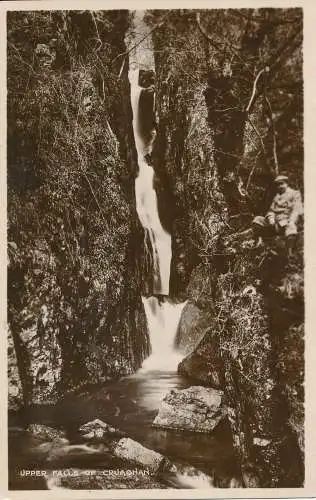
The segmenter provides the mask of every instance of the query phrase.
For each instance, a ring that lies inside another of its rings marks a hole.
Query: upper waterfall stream
[[[159,218],[157,194],[154,187],[155,171],[146,158],[151,154],[156,134],[155,127],[143,123],[143,113],[154,116],[155,94],[150,78],[140,83],[140,71],[149,74],[154,73],[154,61],[149,30],[143,19],[143,12],[136,12],[134,16],[134,30],[128,37],[127,44],[134,47],[130,53],[129,77],[133,118],[133,129],[139,170],[135,182],[136,209],[140,222],[144,229],[145,246],[146,252],[152,263],[153,282],[152,297],[142,297],[146,316],[151,346],[151,355],[143,364],[143,369],[175,369],[181,357],[174,349],[174,341],[182,310],[185,303],[175,304],[168,298],[169,292],[170,269],[172,253],[171,246],[171,236],[163,227]],[[152,96],[152,109],[142,110],[140,104],[142,93],[151,92]],[[155,120],[148,120],[150,124]]]
[[[154,169],[146,161],[145,156],[151,152],[154,131],[149,131],[150,139],[148,144],[141,135],[140,130],[140,121],[139,102],[142,89],[139,85],[139,70],[129,70],[129,77],[131,88],[131,99],[133,115],[133,128],[138,158],[138,163],[139,171],[135,183],[136,207],[139,219],[145,231],[145,237],[149,236],[151,247],[149,250],[152,256],[154,277],[153,284],[153,294],[169,295],[169,285],[171,254],[171,236],[162,226],[159,218],[157,196],[153,185],[154,177]]]

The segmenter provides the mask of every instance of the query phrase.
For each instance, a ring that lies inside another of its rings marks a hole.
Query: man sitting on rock
[[[291,240],[297,233],[297,223],[299,218],[303,213],[302,201],[300,192],[289,187],[288,182],[288,177],[284,175],[280,175],[276,177],[275,181],[277,192],[266,215],[264,216],[256,216],[253,221],[252,225],[254,233],[259,237],[258,245],[262,244],[262,236],[277,235],[284,235]]]

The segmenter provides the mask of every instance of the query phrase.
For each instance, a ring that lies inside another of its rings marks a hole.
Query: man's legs
[[[275,233],[274,227],[269,224],[264,216],[257,216],[253,219],[251,227],[247,229],[229,236],[225,238],[226,242],[230,242],[237,237],[244,240],[253,238],[258,239],[257,246],[261,246],[263,243],[262,237],[271,235]]]
[[[297,228],[296,224],[292,224],[287,226],[284,228],[284,233],[286,237],[286,242],[288,254],[289,259],[290,258],[294,255],[295,244],[297,240]]]
[[[263,236],[267,234],[269,231],[267,230],[271,227],[264,216],[257,216],[253,219],[252,224],[252,228],[254,236],[258,238],[257,244],[257,248],[258,247],[263,245]]]

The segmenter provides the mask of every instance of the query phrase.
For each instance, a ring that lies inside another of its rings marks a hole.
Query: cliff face
[[[153,35],[156,52],[156,65],[158,92],[158,131],[154,156],[156,171],[176,208],[171,217],[161,207],[161,214],[172,227],[174,253],[171,284],[174,294],[190,297],[178,329],[177,344],[187,356],[179,366],[179,372],[192,377],[198,382],[225,390],[235,447],[240,457],[244,485],[266,487],[299,486],[303,483],[304,375],[304,336],[303,255],[302,226],[296,240],[293,255],[289,257],[287,245],[282,237],[274,238],[258,249],[252,236],[241,238],[238,231],[249,228],[253,216],[265,213],[273,197],[272,180],[279,171],[288,174],[292,187],[303,189],[302,110],[301,11],[293,9],[288,11],[268,10],[204,12],[201,16],[191,11],[170,11],[167,21]],[[161,20],[162,12],[156,11],[147,16],[153,26]],[[253,98],[254,81],[258,75]]]
[[[134,165],[128,78],[126,65],[119,77],[121,61],[114,58],[125,50],[124,39],[129,20],[127,11],[106,12],[65,11],[61,12],[42,12],[8,13],[8,224],[9,259],[8,282],[8,319],[17,359],[10,364],[22,383],[24,403],[52,402],[64,392],[86,383],[99,383],[111,377],[133,372],[141,363],[148,350],[146,326],[140,295],[140,267],[137,256],[142,237],[136,214],[133,189]]]

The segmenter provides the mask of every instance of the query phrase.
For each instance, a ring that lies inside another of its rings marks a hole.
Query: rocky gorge
[[[165,476],[190,465],[178,463],[181,458],[167,447],[172,431],[199,431],[212,440],[212,432],[225,427],[232,445],[233,470],[214,482],[218,469],[199,456],[190,466],[200,469],[200,474],[213,475],[207,487],[301,487],[304,482],[304,287],[303,228],[301,224],[291,255],[283,236],[270,239],[258,248],[253,238],[240,238],[240,231],[250,226],[253,217],[266,211],[271,201],[273,176],[282,171],[296,188],[303,192],[302,12],[298,9],[222,9],[214,11],[164,10],[146,11],[141,15],[151,39],[155,71],[143,72],[144,130],[155,129],[155,139],[147,159],[155,174],[153,179],[162,227],[171,234],[171,256],[169,301],[183,305],[175,340],[176,351],[181,354],[177,370],[185,387],[167,387],[159,407],[148,416],[156,429],[145,444],[118,420],[125,411],[134,412],[137,389],[123,407],[112,390],[104,396],[102,387],[136,374],[152,349],[142,297],[151,295],[151,261],[145,258],[146,243],[136,207],[134,182],[138,167],[128,73],[132,49],[126,45],[127,33],[135,30],[135,14],[127,11],[71,11],[11,12],[8,18],[8,367],[10,414],[27,435],[34,434],[34,415],[43,408],[65,406],[70,397],[93,406],[85,421],[76,422],[76,428],[101,417],[97,395],[102,393],[102,420],[84,430],[103,442],[88,446],[87,454],[101,453],[103,461],[134,464],[157,471],[172,458],[162,481],[157,477],[111,483],[111,487],[180,487]],[[58,435],[59,446],[82,446],[81,437],[71,441],[69,435]],[[44,418],[45,425],[53,426],[54,417]],[[108,488],[101,481],[88,487]],[[147,114],[154,98],[155,111]],[[185,433],[187,443],[194,439]],[[142,384],[150,377],[144,373]],[[47,458],[46,446],[40,448]]]

